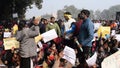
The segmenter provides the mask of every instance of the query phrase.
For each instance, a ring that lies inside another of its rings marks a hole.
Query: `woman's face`
[[[52,46],[53,51],[54,50],[56,49],[56,45],[54,43]]]
[[[104,51],[103,47],[100,47],[100,51]]]

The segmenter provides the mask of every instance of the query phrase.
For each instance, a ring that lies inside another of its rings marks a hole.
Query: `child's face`
[[[100,47],[100,51],[104,51],[103,47]]]
[[[14,57],[17,57],[17,54],[14,54]]]
[[[104,44],[104,48],[108,48],[108,44],[106,44],[108,43]]]

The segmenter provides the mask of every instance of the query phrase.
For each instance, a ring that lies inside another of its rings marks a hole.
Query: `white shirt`
[[[70,19],[64,23],[65,27],[65,31],[68,31],[70,29],[71,25],[72,22],[76,22],[75,19]]]

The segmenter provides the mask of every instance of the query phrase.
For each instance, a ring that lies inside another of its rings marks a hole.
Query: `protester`
[[[48,23],[47,19],[42,18],[40,24],[39,22],[40,34],[41,34],[45,32],[46,32],[46,26]]]
[[[64,17],[66,21],[64,24],[65,28],[65,31],[64,32],[68,31],[69,29],[70,31],[71,25],[74,21],[75,22],[76,22],[72,17],[71,13],[69,12],[65,12],[64,15]]]
[[[73,33],[75,29],[75,25],[72,25],[73,22],[77,22],[72,18],[72,14],[70,12],[66,12],[64,13],[64,17],[66,21],[66,22],[64,23],[65,29],[63,37],[64,38],[63,42],[64,40],[63,45],[66,45],[72,48],[76,48],[74,46],[74,39],[71,39],[72,33]]]
[[[4,64],[9,68],[15,68],[16,66],[14,63],[12,58],[14,54],[14,50],[12,49],[10,50],[6,50],[4,54],[3,54],[1,59]]]
[[[44,59],[45,59],[43,63],[43,68],[52,68],[52,67],[54,63],[54,59],[55,61],[54,56],[51,51],[48,51],[46,52],[45,53]]]
[[[15,27],[11,28],[13,27],[9,26],[12,22],[8,20],[3,20],[1,24],[0,22],[0,56],[4,64],[10,68],[12,67],[15,68],[15,67],[20,65],[20,68],[63,68],[91,68],[95,67],[97,68],[101,68],[101,64],[103,61],[103,60],[117,51],[118,51],[118,48],[120,48],[120,41],[115,39],[115,36],[113,36],[110,34],[106,34],[105,37],[102,37],[102,32],[99,38],[96,34],[94,42],[93,40],[92,42],[94,32],[96,33],[100,26],[111,27],[111,29],[116,31],[117,27],[118,29],[119,27],[118,22],[117,22],[113,20],[93,20],[94,24],[93,26],[93,24],[89,17],[90,16],[90,12],[88,10],[84,10],[84,9],[78,14],[78,18],[76,22],[72,17],[72,14],[69,12],[65,12],[64,15],[65,23],[63,19],[58,19],[58,21],[55,21],[55,17],[51,17],[49,22],[46,18],[42,18],[39,24],[39,18],[33,17],[30,21],[29,19],[30,22],[27,26],[26,21],[22,20],[21,19],[20,23],[15,25]],[[9,32],[12,32],[16,37],[20,44],[19,52],[17,53],[10,50],[4,50],[4,46],[3,44],[4,40],[3,39],[4,33],[6,30],[7,29],[7,33],[9,27]],[[40,40],[39,42],[41,42],[40,46],[35,46],[37,45],[35,42],[34,37],[47,31],[52,30],[50,29],[55,29],[56,33],[58,34],[58,38],[56,38],[46,43]],[[68,46],[75,50],[76,55],[76,59],[75,66],[74,66],[68,61],[71,59],[67,59],[67,60],[62,58],[64,54],[63,51],[63,50],[65,46]],[[89,63],[86,62],[86,60],[92,56],[92,55],[97,52],[97,57],[96,64],[92,66],[89,67]],[[33,64],[35,66],[32,66],[31,61],[32,58]],[[19,59],[19,55],[20,53],[20,58],[22,59]],[[4,28],[6,28],[5,31],[4,32]],[[118,30],[117,34],[118,32],[119,34],[119,29]],[[35,49],[38,47],[38,50]],[[18,28],[16,27],[17,25],[18,27]],[[13,31],[13,32],[11,31],[12,29]]]
[[[12,55],[12,60],[14,64],[15,68],[16,67],[20,65],[20,57],[17,51],[18,50],[15,50],[13,56]]]
[[[61,60],[64,55],[63,50],[64,49],[61,49],[57,52],[59,53],[55,55],[55,60],[54,64],[52,68],[72,68],[73,65],[69,62],[65,63],[63,64],[65,65],[61,66],[61,62],[62,64]]]
[[[52,29],[55,29],[59,37],[61,36],[61,33],[60,28],[56,22],[55,21],[55,17],[51,17],[50,20],[50,21],[46,27],[46,31],[48,31]]]
[[[39,68],[43,66],[44,56],[44,52],[42,47],[38,53],[38,55],[36,59],[37,59],[37,62],[35,67],[37,68],[38,67]]]
[[[33,22],[34,26],[33,24],[30,28],[26,28],[26,21],[22,20],[20,21],[18,27],[18,31],[16,35],[16,39],[20,42],[20,46],[19,50],[21,59],[20,64],[20,68],[31,68],[30,65],[31,67],[30,62],[30,58],[37,55],[37,54],[36,50],[37,46],[35,42],[34,37],[38,36],[39,34],[39,27],[37,26],[39,23],[39,18],[35,18]]]
[[[82,57],[80,58],[79,59],[80,63],[85,61],[86,58],[87,60],[89,56],[90,58],[90,54],[92,43],[92,42],[94,35],[94,26],[92,22],[89,17],[90,13],[88,10],[83,10],[82,9],[81,14],[83,18],[83,22],[80,28],[79,33],[78,40],[80,44],[79,47],[82,47],[83,51],[82,53],[81,51],[81,55],[78,57]]]

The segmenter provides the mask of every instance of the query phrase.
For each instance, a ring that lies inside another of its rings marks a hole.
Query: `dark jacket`
[[[88,18],[85,20],[84,20],[80,28],[79,35],[78,40],[79,38],[79,43],[83,45],[81,46],[90,46],[91,47],[92,46],[92,42],[94,35],[94,26],[92,21]]]

